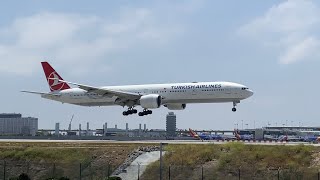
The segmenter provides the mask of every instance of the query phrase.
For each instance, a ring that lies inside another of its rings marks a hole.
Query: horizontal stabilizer
[[[55,96],[59,96],[59,94],[46,93],[42,92],[28,91],[22,91],[20,92],[33,94],[42,95],[46,95]]]

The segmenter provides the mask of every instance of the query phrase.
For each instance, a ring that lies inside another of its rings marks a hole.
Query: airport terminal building
[[[11,114],[0,114],[0,135],[30,135],[35,136],[38,130],[38,118],[30,117],[22,117],[22,115],[13,113],[14,114],[9,113]]]

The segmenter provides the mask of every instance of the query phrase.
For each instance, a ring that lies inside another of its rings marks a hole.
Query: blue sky
[[[165,116],[169,110],[165,108],[155,110],[153,115],[144,117],[132,116],[122,117],[123,107],[94,107],[90,108],[58,103],[27,94],[20,93],[21,90],[49,91],[40,63],[43,59],[49,61],[65,80],[96,86],[200,81],[231,81],[246,85],[255,91],[254,96],[240,103],[236,113],[231,112],[232,104],[191,104],[183,111],[176,111],[178,118],[178,128],[213,129],[227,129],[234,128],[236,123],[241,124],[241,120],[251,128],[255,121],[256,127],[286,123],[296,125],[300,123],[304,125],[319,126],[318,106],[320,99],[318,93],[319,86],[320,48],[319,30],[320,24],[320,2],[299,0],[282,1],[168,1],[93,1],[69,0],[71,1],[3,1],[0,10],[0,79],[2,83],[0,112],[19,112],[26,116],[39,117],[39,128],[54,128],[54,122],[60,122],[62,128],[66,128],[70,118],[75,113],[74,128],[89,121],[92,128],[100,128],[105,121],[111,126],[117,125],[123,129],[128,122],[130,128],[137,128],[139,123],[146,123],[149,128],[165,128]]]

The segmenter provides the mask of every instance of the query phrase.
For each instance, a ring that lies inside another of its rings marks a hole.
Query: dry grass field
[[[26,173],[33,179],[48,179],[54,177],[67,177],[71,179],[78,179],[80,172],[80,165],[81,167],[81,173],[82,179],[90,179],[94,178],[101,179],[97,177],[104,177],[112,173],[112,171],[125,161],[129,154],[140,146],[145,146],[140,144],[128,144],[106,143],[87,143],[83,142],[79,143],[75,142],[33,142],[29,143],[23,142],[0,142],[0,177],[3,177],[5,167],[6,177],[15,177],[22,173]]]

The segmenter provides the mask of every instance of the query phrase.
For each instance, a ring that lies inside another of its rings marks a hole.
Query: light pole
[[[163,145],[167,145],[169,143],[166,143],[160,142],[160,180],[164,179],[162,177],[162,170],[163,162],[162,157]]]
[[[246,129],[248,129],[248,123],[244,124],[246,125]]]
[[[138,180],[140,179],[140,162],[137,162],[138,166]]]
[[[242,122],[242,130],[243,128],[243,120],[241,120]]]

